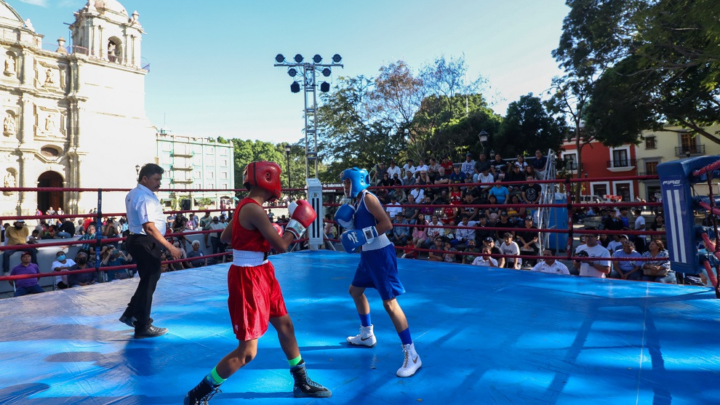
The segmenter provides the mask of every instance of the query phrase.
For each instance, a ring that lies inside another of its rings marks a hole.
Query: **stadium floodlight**
[[[318,54],[316,54],[315,56],[314,54],[313,61],[316,63],[321,63],[322,61],[322,57]]]
[[[291,67],[288,71],[288,75],[291,77],[295,77],[297,74],[298,73],[296,69],[292,68]]]
[[[337,63],[341,62],[342,58],[339,54],[335,54],[332,58],[333,62]]]
[[[291,84],[290,88],[292,93],[299,93],[300,91],[300,84],[296,81],[295,81]]]
[[[294,59],[296,63],[300,63],[303,62],[304,58],[301,54],[296,54],[294,58]]]
[[[283,63],[285,61],[285,57],[281,54],[277,54],[279,55],[276,55],[275,59],[277,63]]]
[[[325,68],[322,70],[322,74],[326,77],[329,77],[331,74],[331,70],[329,68]]]
[[[330,84],[327,82],[322,82],[320,85],[320,90],[325,93],[329,92],[330,88]]]

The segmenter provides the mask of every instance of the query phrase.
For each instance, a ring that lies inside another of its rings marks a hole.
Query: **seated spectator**
[[[504,179],[504,182],[513,182],[522,181],[522,182],[526,181],[526,175],[522,172],[520,167],[516,164],[513,164],[511,169],[509,173],[508,172]],[[522,185],[518,184],[512,184],[508,186],[509,193],[513,194],[517,194],[521,193]]]
[[[608,210],[608,217],[603,223],[605,230],[623,230],[623,225],[622,221],[618,218],[614,209]]]
[[[479,246],[482,246],[482,242],[488,237],[491,237],[494,241],[495,231],[482,229],[476,229],[475,232],[476,238],[476,242],[477,240]],[[487,218],[483,213],[478,216],[479,220],[475,226],[481,228],[485,228],[489,227],[488,223]]]
[[[416,185],[421,186],[429,185],[434,184],[433,176],[432,178],[429,173],[430,172],[424,172],[426,173],[421,173],[419,177],[416,182]]]
[[[183,247],[181,247],[181,245],[179,241],[173,241],[173,246],[181,251],[181,257],[178,258],[178,260],[183,259],[187,259],[187,253]],[[173,270],[182,270],[189,267],[187,265],[188,262],[178,262],[176,263],[171,263],[170,266],[171,266]]]
[[[164,273],[174,271],[167,262],[168,258],[168,257],[164,249],[161,253],[161,258],[160,256],[161,262],[161,273]]]
[[[189,266],[188,267],[196,268],[200,267],[207,266],[207,259],[203,259],[203,254],[200,250],[200,242],[196,240],[192,242],[192,251],[187,253],[187,258],[195,259],[188,262]],[[334,225],[331,222],[330,225]]]
[[[14,284],[15,290],[14,296],[16,297],[31,294],[43,293],[44,291],[40,286],[37,278],[30,278],[26,279],[21,279],[10,282]],[[39,269],[37,264],[31,263],[32,255],[28,252],[23,252],[21,256],[21,263],[13,268],[10,274],[11,276],[18,275],[29,275],[40,274]]]
[[[175,240],[179,241],[182,245],[184,249],[188,242],[185,236],[181,235],[185,230],[187,226],[187,218],[182,215],[183,214],[178,214],[175,219],[172,225],[172,233],[177,234],[181,234],[174,237],[174,241]]]
[[[448,225],[454,226],[457,213],[457,208],[451,207],[450,206],[442,209],[442,219],[443,224]]]
[[[409,240],[410,234],[410,228],[408,223],[402,215],[397,215],[393,220],[393,228],[391,232],[390,239],[396,246],[405,246]]]
[[[68,276],[68,280],[70,287],[86,286],[94,284],[96,281],[96,275],[95,270],[91,272],[79,273],[72,274]],[[91,269],[88,265],[89,257],[87,253],[83,252],[78,252],[75,259],[76,264],[69,269],[70,271]]]
[[[491,255],[495,255],[495,257],[498,262],[498,268],[505,268],[506,264],[506,260],[504,257],[500,257],[503,253],[499,248],[495,246],[495,241],[493,237],[489,236],[484,239],[482,243],[484,248],[490,248]]]
[[[615,251],[620,250],[622,250],[623,246],[622,247],[623,244],[621,238],[624,238],[624,241],[628,239],[626,235],[622,235],[612,234],[614,235],[610,235],[611,239],[612,239],[608,244],[607,248],[611,254],[612,255]]]
[[[562,263],[557,261],[551,257],[554,255],[551,249],[545,249],[543,252],[543,256],[548,256],[546,258],[536,264],[531,270],[532,271],[545,273],[554,274],[570,275],[569,269]]]
[[[401,214],[403,210],[397,200],[397,197],[393,195],[390,199],[391,201],[388,205],[387,203],[386,211],[391,220],[395,218],[398,214]]]
[[[397,199],[398,203],[403,204],[407,201],[407,197],[405,192],[403,188],[398,188],[396,189],[391,191],[390,197],[392,201],[393,197]]]
[[[116,248],[112,245],[104,246],[101,255],[101,267],[107,267],[122,266],[131,263],[131,256],[124,253]],[[127,269],[121,269],[106,272],[108,282],[132,277],[131,272]]]
[[[475,240],[475,230],[472,228],[477,224],[474,222],[470,222],[467,214],[462,216],[461,222],[457,225],[461,228],[455,229],[455,240],[451,244],[464,247],[467,246],[469,240]]]
[[[496,154],[493,159],[491,169],[494,177],[497,179],[501,173],[506,173],[507,171],[507,164],[502,158],[500,154]]]
[[[485,215],[490,223],[494,224],[499,218],[501,210],[496,196],[494,195],[490,195],[488,200],[488,204],[492,207],[485,209]]]
[[[434,157],[429,159],[428,170],[428,174],[430,178],[433,178],[438,173],[441,166]],[[421,174],[422,176],[422,171]]]
[[[434,246],[433,244],[432,249],[438,251],[442,251],[443,249],[443,238],[439,236],[434,238]],[[439,252],[435,252],[431,251],[428,255],[428,260],[433,261],[443,261],[443,253]]]
[[[456,261],[456,255],[451,252],[456,252],[458,251],[454,248],[453,248],[450,241],[446,239],[444,242],[443,248],[445,252],[442,256],[444,262],[453,263],[457,262]]]
[[[416,224],[417,220],[420,213],[420,209],[416,207],[408,206],[402,209],[405,220],[410,224]],[[417,205],[414,198],[411,193],[408,197],[407,205]]]
[[[472,159],[472,155],[469,151],[466,155],[466,160],[462,163],[460,167],[460,171],[466,175],[464,176],[468,179],[472,177],[475,172],[475,168],[476,162]]]
[[[415,175],[419,174],[418,173],[426,172],[430,169],[429,168],[425,163],[423,159],[420,159],[417,166],[415,168]]]
[[[496,180],[494,176],[491,172],[489,164],[483,170],[478,177],[478,181],[481,185],[480,187],[483,192],[487,193],[493,187],[492,183]]]
[[[535,159],[531,163],[532,168],[533,168],[540,178],[544,177],[544,173],[547,162],[547,157],[544,157],[542,151],[536,149],[535,155]]]
[[[503,236],[503,242],[500,246],[500,250],[504,255],[508,255],[519,256],[520,252],[519,247],[517,243],[513,241],[513,235],[509,232],[505,232]],[[506,264],[505,268],[520,269],[522,261],[520,258],[508,257],[506,260]]]
[[[467,242],[467,246],[465,250],[466,253],[481,253],[481,249],[477,248],[477,243],[475,239],[468,239]],[[479,255],[464,255],[462,262],[465,264],[472,264],[474,260]]]
[[[71,238],[75,233],[76,228],[75,227],[72,221],[68,220],[59,220],[61,221],[61,225],[58,231],[57,236],[64,239],[67,238]]]
[[[641,256],[644,258],[651,258],[651,261],[643,261],[642,263],[643,275],[642,280],[662,283],[677,284],[675,272],[671,270],[670,265],[668,252],[665,248],[664,244],[661,240],[657,239],[649,243],[648,250]]]
[[[8,227],[5,232],[6,242],[5,246],[16,246],[17,248],[2,251],[2,262],[3,272],[9,272],[9,259],[14,253],[21,252],[27,252],[31,254],[31,262],[37,265],[36,249],[28,246],[27,240],[30,234],[29,230],[24,221],[22,219],[15,222],[12,227]]]
[[[401,168],[397,166],[395,161],[391,159],[389,167],[387,168],[386,172],[388,175],[387,179],[392,179],[394,174],[398,174],[399,177],[402,173],[401,172]],[[378,175],[379,178],[383,180],[386,178],[383,176]]]
[[[421,203],[424,201],[425,195],[424,190],[418,186],[414,187],[410,193],[410,194],[417,203]]]
[[[513,222],[518,223],[522,223],[523,218],[525,218],[527,213],[526,209],[518,194],[513,194],[506,203],[507,205],[506,209]]]
[[[525,218],[525,226],[516,232],[516,236],[517,242],[520,248],[520,254],[524,256],[537,256],[539,253],[539,232],[537,231],[537,227],[533,226],[533,218],[529,216]],[[536,259],[526,259],[526,264],[531,267],[535,265],[537,261]]]
[[[508,188],[499,183],[489,190],[489,195],[494,196],[497,198],[497,203],[501,204],[505,203],[509,195],[509,191]]]
[[[482,195],[482,190],[474,185],[475,184],[471,184],[467,186],[462,191],[462,199],[464,200],[465,196],[469,194],[474,198],[472,199],[479,199]]]
[[[493,225],[493,227],[504,228],[508,228],[496,232],[495,239],[498,240],[504,240],[504,233],[510,232],[511,236],[515,237],[515,231],[513,230],[516,226],[510,219],[508,214],[505,210],[500,213],[500,220]]]
[[[479,155],[479,159],[475,164],[475,169],[479,172],[477,173],[482,173],[486,171],[490,171],[491,163],[487,159],[485,153],[480,153]]]
[[[384,176],[387,172],[387,168],[386,168],[384,163],[383,162],[379,162],[376,167],[376,169],[373,173],[372,176],[371,181],[373,185],[377,185],[380,180],[384,178]]]
[[[609,244],[612,240],[612,238],[607,234],[600,234],[598,238],[598,243],[602,246],[607,249],[609,245]]]
[[[448,158],[450,157],[447,157],[443,158],[441,163],[440,166],[444,169],[445,173],[450,173],[454,170],[454,166],[453,162]]]
[[[96,240],[97,236],[96,231],[96,227],[94,223],[92,223],[87,226],[86,232],[78,241],[92,241]],[[84,252],[90,257],[92,256],[91,253],[94,252],[95,245],[90,243],[85,243],[80,246],[79,252]]]
[[[420,208],[420,214],[425,216],[428,218],[431,216],[435,213],[435,209],[432,205],[431,197],[427,194],[424,198],[423,205],[424,206]]]
[[[462,172],[460,166],[454,166],[453,170],[449,176],[449,183],[452,184],[462,184],[466,183],[466,174]]]
[[[524,174],[527,176],[533,176],[533,179],[544,180],[540,178],[539,179],[538,174],[537,174],[532,166],[527,166],[526,168],[525,166]]]
[[[220,222],[218,217],[214,216],[212,222],[209,229],[216,231],[216,232],[210,234],[210,238],[212,247],[212,254],[220,253],[225,251],[225,244],[220,241],[220,236],[222,232],[225,228],[225,224]],[[225,256],[222,256],[215,259],[219,262],[225,262]]]
[[[610,277],[631,280],[639,280],[643,277],[642,266],[643,262],[637,262],[631,260],[627,261],[616,261],[612,262],[613,271],[611,273]],[[634,249],[634,244],[626,239],[622,244],[622,249],[615,251],[612,255],[613,258],[635,259],[643,257]]]
[[[470,206],[475,205],[480,203],[478,199],[475,199],[471,193],[466,193],[462,201],[461,207],[459,208],[460,212],[460,219],[464,215],[468,216],[468,221],[477,222],[479,214],[479,209]]]
[[[402,179],[402,184],[406,186],[410,186],[415,185],[416,181],[415,176],[408,171],[407,173],[406,171],[406,177]]]
[[[425,227],[417,226],[418,227],[413,227],[411,244],[416,248],[421,248],[428,237],[427,232]],[[426,221],[423,219],[419,219],[415,225],[426,225]],[[413,257],[417,257],[417,252],[413,252]]]
[[[48,226],[44,228],[40,235],[40,239],[44,240],[48,240],[55,239],[56,237],[56,227],[53,225],[48,225]]]
[[[426,248],[430,246],[438,237],[443,237],[445,233],[445,228],[441,227],[443,226],[437,215],[432,215],[431,220],[426,229],[427,236],[428,236],[424,244]]]
[[[401,186],[403,185],[403,181],[401,179],[398,174],[394,174],[392,178],[391,179],[391,186]],[[410,174],[412,177],[412,173],[411,172],[405,172]]]
[[[83,224],[83,220],[82,219],[78,219],[77,221],[77,225],[75,228],[75,229],[74,235],[83,235],[85,232],[85,228]]]
[[[491,257],[491,249],[487,247],[484,247],[481,252],[482,254],[474,259],[471,264],[476,266],[495,267],[499,267],[498,262],[495,258]]]
[[[38,244],[39,242],[40,237],[40,233],[36,228],[34,231],[33,229],[31,236],[28,238],[27,243],[30,244]]]
[[[416,170],[414,163],[412,159],[407,159],[406,164],[402,166],[403,176],[404,178],[404,174],[409,171],[413,176]]]
[[[198,229],[199,223],[199,221],[197,217],[194,213],[190,213],[189,218],[186,224],[186,230],[194,230]],[[271,222],[273,222],[274,214],[269,208],[268,212],[268,216]]]
[[[450,182],[450,176],[446,174],[445,168],[441,167],[435,179],[434,184],[449,184]],[[437,188],[433,190],[437,191],[442,189]]]
[[[521,188],[521,192],[522,200],[529,204],[538,204],[540,200],[540,196],[542,192],[542,187],[538,184],[534,183],[535,177],[532,175],[527,175],[526,179],[530,184],[523,185]]]
[[[76,264],[75,261],[66,257],[66,253],[63,251],[58,251],[56,254],[56,259],[52,264],[50,269],[54,272],[61,272],[68,271]],[[55,276],[55,287],[58,289],[62,289],[69,288],[70,286],[67,275],[60,276]]]
[[[524,176],[525,168],[528,167],[528,163],[525,160],[524,156],[522,155],[517,155],[516,162],[512,163],[516,166],[519,167],[521,171],[523,174]]]

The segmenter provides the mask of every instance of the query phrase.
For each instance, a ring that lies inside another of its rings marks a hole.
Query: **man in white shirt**
[[[424,162],[424,160],[420,159],[418,164],[415,169],[415,173],[420,172],[426,172],[430,169],[428,167]]]
[[[634,212],[636,217],[633,230],[638,231],[646,231],[646,223],[645,219],[642,215],[642,211],[640,208],[636,208]],[[636,236],[634,241],[637,252],[645,252],[646,238],[643,234]]]
[[[402,207],[400,207],[400,205],[397,201],[397,197],[393,195],[391,198],[391,203],[388,204],[386,210],[391,220],[395,218],[395,216],[401,213],[402,213]]]
[[[493,183],[494,181],[494,177],[490,171],[489,167],[478,176],[478,183]],[[481,188],[484,192],[488,192],[493,186],[492,185],[488,185],[486,186],[482,186]]]
[[[164,168],[151,163],[143,166],[138,175],[138,186],[128,193],[125,202],[130,235],[127,240],[127,250],[137,261],[137,269],[140,279],[137,289],[121,318],[120,321],[135,329],[135,338],[147,338],[160,336],[167,333],[167,329],[155,327],[150,317],[153,295],[161,274],[161,247],[166,248],[174,259],[179,259],[183,253],[167,241],[164,236],[166,229],[166,221],[159,198],[153,193],[159,191]]]
[[[498,261],[490,256],[491,252],[490,247],[484,247],[482,251],[482,255],[477,257],[473,260],[472,265],[480,266],[493,267],[498,267]]]
[[[461,164],[461,171],[466,174],[466,177],[472,177],[475,172],[475,166],[476,162],[472,159],[472,154],[468,152],[466,155],[466,161]]]
[[[573,266],[579,270],[579,275],[583,277],[588,277],[605,278],[610,272],[610,261],[606,260],[586,261],[587,260],[579,261],[573,261]],[[579,257],[584,257],[605,259],[610,258],[610,254],[608,250],[598,243],[597,235],[593,234],[586,234],[585,237],[586,244],[578,246],[574,254]],[[595,227],[587,227],[586,230],[595,230]]]
[[[66,254],[63,250],[56,253],[56,260],[52,264],[50,269],[54,272],[67,271],[76,264],[74,260],[66,258]],[[67,275],[61,276],[55,276],[55,287],[59,289],[64,289],[69,287]]]
[[[555,274],[570,275],[568,268],[562,263],[555,260],[551,258],[546,258],[536,264],[532,269],[532,271],[540,272],[544,273]],[[545,249],[543,252],[543,256],[553,257],[553,253],[551,249]]]
[[[395,161],[391,161],[389,167],[387,168],[388,178],[392,179],[394,174],[397,174],[399,178],[401,173],[401,168],[397,166],[396,165]]]
[[[414,165],[414,163],[412,159],[408,159],[406,164],[402,167],[404,173],[405,172],[410,171],[414,176],[416,169]]]
[[[458,227],[465,227],[463,228],[457,228],[455,236],[456,236],[456,240],[460,243],[467,243],[468,240],[475,239],[475,229],[471,228],[476,225],[476,221],[469,221],[469,216],[463,213],[461,222],[458,225]]]

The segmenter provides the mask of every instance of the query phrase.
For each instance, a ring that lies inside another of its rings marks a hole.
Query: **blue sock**
[[[371,325],[371,320],[370,313],[364,315],[363,314],[359,314],[360,319],[363,327],[367,327]]]
[[[410,332],[409,327],[408,328],[398,333],[399,336],[403,345],[405,345],[412,344],[412,340]]]

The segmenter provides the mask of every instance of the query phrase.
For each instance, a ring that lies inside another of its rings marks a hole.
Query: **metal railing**
[[[607,168],[627,168],[631,167],[636,166],[636,159],[615,159],[617,160],[613,160],[607,161]]]
[[[705,154],[705,144],[698,144],[700,145],[685,146],[681,146],[675,147],[675,157],[681,157],[691,155],[701,155]]]

